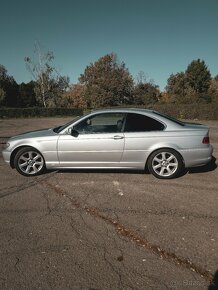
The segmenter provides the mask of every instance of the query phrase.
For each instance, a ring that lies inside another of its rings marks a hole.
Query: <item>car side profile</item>
[[[15,136],[9,139],[3,151],[3,158],[12,168],[16,168],[19,173],[25,176],[34,176],[42,173],[44,169],[68,169],[73,168],[82,169],[133,169],[142,170],[146,168],[157,178],[168,179],[176,177],[180,174],[183,168],[195,167],[205,165],[211,160],[213,149],[209,141],[209,130],[206,125],[186,123],[152,110],[134,108],[128,109],[109,109],[96,111],[81,117],[78,117],[65,125],[54,128],[30,132]]]

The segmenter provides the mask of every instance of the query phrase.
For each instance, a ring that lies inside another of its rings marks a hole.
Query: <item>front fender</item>
[[[52,164],[54,163],[55,165],[59,164],[58,156],[57,151],[57,138],[53,138],[55,139],[43,140],[31,139],[27,139],[17,140],[10,149],[11,153],[11,156],[13,156],[17,153],[20,148],[27,147],[32,147],[39,151],[43,156],[46,164]]]

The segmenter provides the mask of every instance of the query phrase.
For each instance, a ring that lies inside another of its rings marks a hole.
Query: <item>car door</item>
[[[123,113],[100,113],[86,118],[78,123],[71,129],[78,133],[74,136],[68,134],[60,135],[58,142],[58,155],[61,168],[62,167],[74,167],[99,168],[115,167],[119,166],[122,157],[124,146],[124,135],[121,131],[123,123],[124,115]]]
[[[124,129],[125,145],[124,152],[122,157],[121,164],[123,163],[130,167],[144,168],[146,159],[150,153],[150,148],[156,143],[163,138],[163,131],[165,127],[162,123],[148,116],[142,114],[134,113],[128,113],[126,117],[125,125]]]

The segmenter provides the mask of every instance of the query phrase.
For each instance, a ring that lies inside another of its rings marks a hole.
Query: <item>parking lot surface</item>
[[[48,172],[40,176],[26,178],[10,168],[0,157],[0,289],[139,289],[217,289],[218,283],[218,177],[217,169],[218,147],[218,121],[201,121],[210,127],[211,142],[214,147],[214,161],[206,167],[192,169],[179,178],[171,180],[158,180],[148,173],[129,171],[96,171],[69,170]],[[0,120],[0,143],[6,142],[7,137],[27,131],[60,125],[70,120],[70,118],[44,118],[40,119],[21,119]]]

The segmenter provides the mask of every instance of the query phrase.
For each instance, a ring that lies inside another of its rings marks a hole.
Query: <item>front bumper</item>
[[[2,152],[3,158],[6,163],[10,164],[10,160],[11,152],[6,150],[3,150]]]

